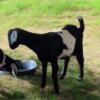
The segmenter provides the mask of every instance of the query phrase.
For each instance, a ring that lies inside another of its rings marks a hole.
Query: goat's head
[[[8,35],[8,39],[10,48],[14,49],[18,47],[19,43],[18,42],[18,30],[14,29],[10,30],[9,29]]]

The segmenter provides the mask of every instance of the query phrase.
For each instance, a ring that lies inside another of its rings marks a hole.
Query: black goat
[[[67,68],[68,63],[71,56],[74,55],[76,56],[80,66],[80,77],[82,81],[83,75],[84,60],[83,55],[83,39],[84,23],[82,17],[78,17],[78,19],[80,23],[80,27],[78,28],[74,25],[66,25],[61,31],[55,32],[50,32],[42,34],[40,34],[29,32],[19,28],[16,28],[9,30],[8,34],[9,46],[13,49],[15,49],[20,44],[28,46],[31,49],[36,53],[39,59],[42,63],[42,79],[41,86],[43,89],[46,85],[46,81],[47,67],[48,62],[51,62],[52,68],[52,77],[54,84],[54,88],[57,94],[59,93],[59,89],[57,76],[58,68],[58,59],[60,58],[65,59],[65,63],[63,73],[61,77],[62,79],[65,76]]]

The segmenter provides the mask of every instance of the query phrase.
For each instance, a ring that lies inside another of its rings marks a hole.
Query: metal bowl
[[[23,73],[21,74],[25,73],[29,73],[35,71],[36,67],[37,67],[37,63],[33,60],[17,60],[16,63],[15,63],[18,70],[18,74],[20,74]],[[3,74],[7,74],[12,73],[3,68],[0,69],[0,74],[2,75]]]

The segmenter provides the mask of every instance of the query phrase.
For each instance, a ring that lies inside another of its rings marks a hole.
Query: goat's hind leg
[[[70,58],[71,57],[66,57],[64,63],[64,67],[62,71],[60,79],[64,79],[65,75],[66,76],[68,65]]]
[[[84,74],[84,61],[83,52],[81,52],[81,53],[76,55],[77,60],[79,64],[80,70],[79,80],[83,80]]]

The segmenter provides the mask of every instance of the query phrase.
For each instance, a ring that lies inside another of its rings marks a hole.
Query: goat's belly
[[[58,58],[62,58],[68,56],[70,56],[73,52],[75,48],[76,38],[70,34],[67,30],[63,30],[60,32],[63,32],[58,34],[60,35],[62,39],[64,44],[66,45],[67,49],[63,49],[61,53],[58,57]]]

